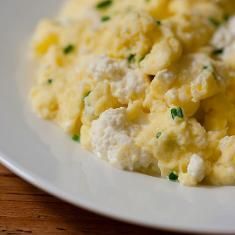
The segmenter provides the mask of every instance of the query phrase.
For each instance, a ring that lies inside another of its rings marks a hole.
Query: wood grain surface
[[[154,235],[165,235],[170,233],[144,228],[115,221],[72,206],[57,199],[47,194],[25,182],[0,165],[0,235],[31,235],[29,234],[41,235],[55,234],[62,235],[133,235]]]

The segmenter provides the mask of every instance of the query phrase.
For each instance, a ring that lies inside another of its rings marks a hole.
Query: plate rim
[[[220,233],[227,234],[234,234],[235,232],[234,230],[228,230],[226,231],[218,229],[215,230],[211,229],[208,230],[204,229],[190,229],[184,226],[179,225],[165,226],[158,223],[153,223],[146,221],[144,221],[138,218],[133,218],[130,216],[122,215],[118,212],[112,212],[107,209],[101,208],[98,206],[92,205],[92,202],[84,200],[78,197],[76,201],[70,196],[65,192],[61,191],[58,187],[54,186],[50,183],[45,180],[43,180],[40,176],[34,175],[19,165],[18,163],[11,160],[0,150],[0,163],[14,174],[35,187],[63,201],[72,205],[104,217],[112,219],[121,222],[127,223],[132,225],[146,227],[144,228],[156,229],[167,232],[174,232],[188,234],[188,233],[195,234],[222,234]]]

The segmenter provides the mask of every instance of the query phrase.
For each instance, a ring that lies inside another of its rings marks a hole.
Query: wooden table
[[[51,234],[60,235],[138,235],[142,234],[149,235],[162,235],[170,233],[148,229],[119,222],[97,215],[79,208],[74,207],[55,198],[47,194],[25,182],[0,165],[0,235],[28,235],[32,234],[41,235],[53,235]]]

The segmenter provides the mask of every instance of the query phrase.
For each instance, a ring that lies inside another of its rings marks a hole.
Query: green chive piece
[[[105,22],[110,20],[112,18],[109,16],[102,16],[101,19],[102,22]]]
[[[137,55],[133,54],[130,54],[127,59],[128,63],[132,63],[135,62],[135,56]]]
[[[97,10],[98,9],[101,9],[106,8],[110,6],[111,6],[111,5],[113,1],[111,0],[105,0],[100,2],[96,5]]]
[[[158,26],[162,26],[160,25],[162,24],[160,20],[157,20],[156,23]]]
[[[183,118],[184,117],[182,108],[178,107],[179,108],[172,108],[171,110],[171,114],[173,121],[176,117]]]
[[[220,24],[220,22],[216,19],[212,17],[209,17],[208,19],[211,24],[216,27],[218,27]]]
[[[52,79],[48,79],[47,82],[48,84],[52,84],[53,80]]]
[[[175,172],[171,172],[168,176],[168,179],[172,181],[177,181],[178,180],[178,176]]]
[[[69,54],[75,50],[75,46],[71,44],[70,44],[63,49],[64,54],[67,54],[65,55]]]
[[[156,135],[157,140],[158,139],[158,137],[159,139],[162,134],[162,132],[158,132]]]
[[[209,67],[210,66],[205,66],[207,65],[203,66],[203,70],[207,70]]]
[[[215,49],[212,51],[212,55],[219,55],[223,54],[224,50],[224,48],[217,48],[219,49]]]
[[[80,135],[78,134],[76,134],[72,136],[72,140],[74,140],[76,142],[80,142]]]
[[[230,16],[229,14],[225,14],[223,17],[223,20],[226,22],[229,20]]]

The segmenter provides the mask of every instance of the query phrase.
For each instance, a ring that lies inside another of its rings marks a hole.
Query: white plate
[[[84,151],[58,128],[52,124],[38,119],[31,113],[27,97],[29,82],[28,75],[21,68],[25,52],[24,45],[34,28],[37,22],[41,17],[53,15],[57,11],[61,1],[57,0],[1,0],[0,5],[0,90],[0,161],[17,174],[33,184],[62,199],[74,204],[108,216],[138,224],[159,228],[184,231],[220,233],[235,233],[235,187],[205,188],[188,188],[164,180],[133,173],[123,172],[113,168]]]

